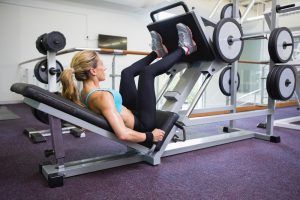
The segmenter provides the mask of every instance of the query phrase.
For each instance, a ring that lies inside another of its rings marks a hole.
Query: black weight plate
[[[225,67],[221,72],[219,78],[219,87],[221,91],[225,96],[229,96],[231,95],[230,88],[231,82],[230,84],[231,80],[231,79],[228,80],[229,90],[225,87],[223,83],[224,83],[225,74],[229,69],[229,74],[231,69],[230,67]],[[238,72],[237,75],[238,80],[237,87],[237,92],[240,86],[240,76]]]
[[[61,33],[57,31],[53,31],[53,32],[48,33],[46,38],[43,41],[43,45],[44,45],[46,50],[50,52],[57,52],[61,50],[65,47],[66,43],[66,39],[64,35]]]
[[[274,54],[275,54],[274,49],[275,48],[274,45],[275,45],[274,42],[270,42],[270,41],[274,41],[274,35],[276,35],[276,33],[275,33],[277,29],[274,29],[270,34],[268,42],[268,49],[269,55],[271,60],[274,60],[271,58],[275,57]]]
[[[240,41],[233,42],[233,44],[229,44],[228,42],[228,38],[231,37],[242,37],[243,35],[242,29],[241,26],[235,19],[231,18],[224,18],[218,22],[214,30],[213,34],[214,48],[216,53],[220,58],[222,60],[227,63],[232,63],[239,59],[241,55],[243,50],[244,42],[240,40]],[[233,53],[234,55],[231,54]]]
[[[287,41],[293,44],[294,44],[294,41],[293,36],[291,32],[288,28],[284,27],[280,27],[282,28],[277,28],[272,31],[269,39],[268,46],[269,54],[271,59],[276,63],[284,63],[288,62],[291,58],[293,53],[294,45],[292,45],[291,48],[287,47],[288,49],[284,51],[281,47],[283,45],[282,40],[282,38],[280,38],[280,34],[285,32],[289,35],[289,39],[292,41]],[[283,51],[285,53],[289,53],[289,54],[286,58],[282,57],[284,56]]]
[[[275,81],[277,89],[277,100],[280,100],[285,101],[291,98],[294,93],[296,85],[296,74],[293,68],[294,67],[288,66],[279,66],[281,67],[277,70],[276,75]],[[290,71],[292,74],[292,78],[291,76],[293,82],[291,84],[293,83],[292,88],[292,89],[289,94],[285,95],[282,93],[288,90],[285,88],[283,88],[288,86],[283,86],[280,82],[283,75],[283,72],[287,70],[291,70]]]
[[[40,61],[35,65],[34,70],[34,74],[36,78],[36,79],[42,83],[47,84],[48,82],[48,72],[47,63],[47,59],[45,59]]]
[[[232,13],[233,7],[233,3],[230,3],[226,5],[222,8],[220,16],[220,19],[228,18],[230,18],[228,17],[233,18],[233,11]],[[226,9],[231,9],[231,16],[228,16],[228,10]],[[241,12],[239,9],[239,18],[241,18]]]
[[[268,94],[271,99],[275,100],[277,99],[276,90],[277,90],[276,87],[274,80],[275,80],[276,72],[279,68],[279,66],[275,66],[277,67],[273,67],[273,68],[269,73],[267,77],[266,87]]]
[[[43,40],[47,35],[47,33],[44,33],[44,34],[38,37],[36,41],[36,47],[39,52],[44,55],[48,54],[47,53],[47,50],[45,48],[43,44]]]
[[[38,81],[42,82],[40,83],[48,84],[48,68],[47,59],[44,59],[36,64],[34,70],[34,74]],[[60,80],[60,75],[61,73],[64,69],[61,63],[57,60],[56,61],[56,69],[59,69],[60,72],[58,73],[56,73],[57,82],[61,81]]]
[[[282,66],[277,66],[275,71],[274,69],[274,73],[272,73],[271,80],[270,79],[271,83],[269,84],[271,84],[273,89],[272,90],[272,94],[274,99],[277,100],[279,99],[279,92],[278,94],[279,90],[277,83],[276,85],[277,79],[276,81],[278,71],[280,70]]]
[[[266,85],[267,92],[269,96],[269,97],[273,99],[274,95],[273,97],[272,91],[272,87],[273,87],[271,84],[271,79],[273,72],[274,74],[275,68],[271,69],[273,70],[270,70],[267,76]]]

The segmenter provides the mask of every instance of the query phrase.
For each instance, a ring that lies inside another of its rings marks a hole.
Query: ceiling
[[[132,12],[143,12],[146,10],[151,10],[163,7],[178,1],[183,1],[187,3],[191,3],[200,7],[202,7],[209,1],[208,5],[215,5],[220,0],[63,0],[65,1],[74,3],[78,3],[93,6],[98,6],[104,8],[112,9],[121,11]],[[272,0],[255,0],[254,7],[256,7],[262,5],[266,5],[270,4]],[[239,0],[239,2],[240,6],[245,8],[254,0]],[[300,1],[298,0],[278,0],[279,3],[287,4],[287,3]],[[225,4],[233,1],[231,0],[223,0],[224,5]],[[213,9],[213,7],[209,8],[207,9]],[[212,1],[216,2],[212,4]]]
[[[65,0],[63,1],[67,1],[75,3],[87,4],[87,5],[103,7],[113,9],[128,11],[140,11],[144,9],[147,9],[166,4],[166,5],[172,2],[177,0]]]

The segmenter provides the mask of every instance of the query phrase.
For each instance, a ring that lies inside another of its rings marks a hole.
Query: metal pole
[[[264,83],[265,81],[264,80],[266,79],[265,74],[265,69],[266,65],[263,65],[261,75],[261,84],[260,88],[261,86],[260,90],[261,88],[260,92],[261,98],[260,104],[262,105],[264,102],[264,89],[265,91]]]
[[[274,100],[269,97],[268,100],[268,108],[271,114],[267,115],[266,133],[267,134],[271,136],[273,135],[273,128],[274,120],[275,104],[275,100]],[[276,10],[277,0],[272,0],[271,18],[271,22],[270,31],[273,31],[277,26],[277,15]],[[269,70],[270,72],[274,67],[275,63],[270,59]]]
[[[116,78],[115,69],[115,59],[116,55],[114,55],[112,61],[112,72],[111,76],[112,80],[112,89],[115,89],[115,76]]]
[[[252,0],[250,4],[248,6],[241,19],[241,23],[243,23],[243,22],[251,9],[253,6],[255,2],[255,0]]]
[[[224,0],[219,0],[216,4],[214,8],[209,16],[209,18],[212,18],[215,13],[219,7],[220,5],[223,1]]]
[[[230,73],[231,71],[230,75],[231,83],[230,88],[231,94],[230,103],[233,108],[230,112],[232,113],[236,113],[236,109],[237,105],[236,101],[237,95],[237,90],[236,92],[237,84],[237,73],[238,61],[237,61],[233,63],[232,64],[231,68]],[[238,19],[239,17],[239,2],[238,0],[234,0],[233,3],[233,18]],[[234,128],[236,123],[235,124],[235,120],[230,120],[229,122],[229,126],[230,128]]]
[[[53,75],[50,74],[50,69],[52,68],[56,69],[56,57],[55,59],[56,53],[54,52],[49,52],[48,50],[47,55],[47,63],[48,67],[47,71],[48,75],[48,89],[49,91],[55,93],[53,92],[57,92],[57,84],[56,84],[57,82],[56,73]]]

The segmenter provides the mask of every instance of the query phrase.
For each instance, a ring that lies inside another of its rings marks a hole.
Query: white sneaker
[[[181,23],[178,23],[176,26],[178,32],[179,42],[178,40],[178,45],[185,50],[186,55],[189,55],[197,50],[197,47],[195,42],[192,37],[192,33],[189,27]]]
[[[164,44],[162,42],[162,38],[160,34],[155,31],[151,31],[150,33],[152,38],[152,50],[156,52],[158,57],[163,57],[168,54],[168,51]]]

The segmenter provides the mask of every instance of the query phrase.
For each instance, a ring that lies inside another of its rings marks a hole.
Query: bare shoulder
[[[109,109],[111,109],[115,107],[114,102],[113,96],[108,92],[103,92],[98,91],[100,92],[94,92],[90,97],[89,103],[90,107],[94,110],[96,110],[101,113],[106,110]]]

